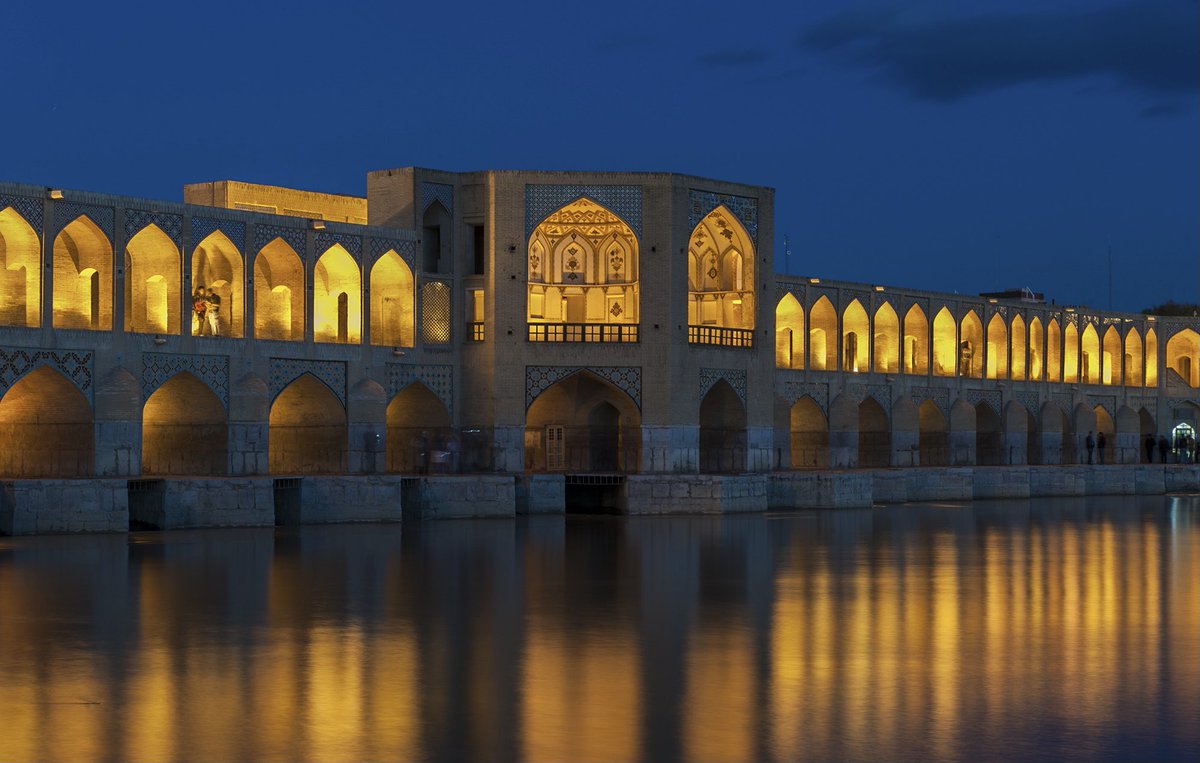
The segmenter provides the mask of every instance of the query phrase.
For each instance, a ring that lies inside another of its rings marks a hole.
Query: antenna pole
[[[1111,243],[1109,243],[1108,250],[1108,309],[1113,310],[1113,282],[1112,259]]]

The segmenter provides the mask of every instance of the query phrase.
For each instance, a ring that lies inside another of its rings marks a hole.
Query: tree
[[[1200,305],[1191,303],[1179,303],[1169,300],[1167,302],[1143,309],[1141,312],[1148,315],[1167,316],[1195,316],[1200,315]]]

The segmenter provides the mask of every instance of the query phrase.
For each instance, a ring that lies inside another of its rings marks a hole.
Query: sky
[[[104,3],[64,0],[54,3],[3,3],[0,12],[0,180],[180,201],[183,183],[230,179],[363,196],[368,170],[415,165],[457,171],[508,169],[670,171],[774,187],[777,269],[802,275],[969,294],[1028,286],[1060,303],[1133,311],[1168,300],[1200,302],[1200,2],[1196,0],[807,0],[800,2],[624,2],[588,3],[308,2]]]

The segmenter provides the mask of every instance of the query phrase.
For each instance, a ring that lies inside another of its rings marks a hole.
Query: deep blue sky
[[[1028,285],[1061,302],[1108,307],[1108,252],[1111,246],[1116,309],[1134,310],[1167,299],[1200,301],[1200,124],[1200,63],[1197,0],[929,0],[900,3],[878,1],[515,3],[293,2],[274,7],[243,3],[4,3],[0,13],[2,179],[177,200],[184,182],[235,179],[362,195],[367,170],[412,165],[458,170],[523,168],[675,171],[776,187],[776,262],[783,269],[782,235],[790,236],[793,273],[968,293]]]

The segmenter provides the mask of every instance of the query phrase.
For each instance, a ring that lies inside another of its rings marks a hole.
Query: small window
[[[473,267],[471,272],[476,275],[481,275],[485,274],[485,268],[487,249],[487,244],[484,225],[472,225],[472,241]]]

